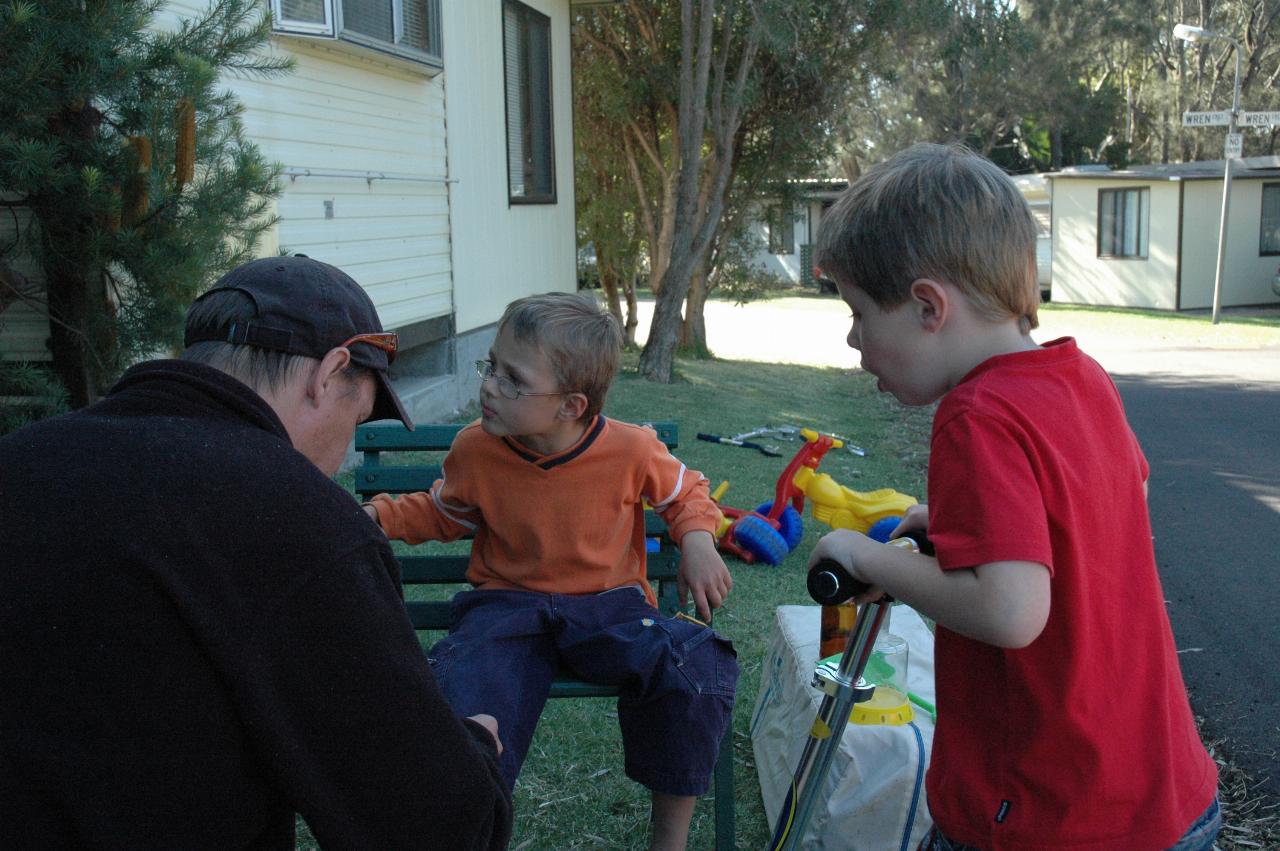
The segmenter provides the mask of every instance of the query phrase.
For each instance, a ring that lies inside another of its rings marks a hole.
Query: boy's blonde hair
[[[585,292],[570,293],[549,293],[521,298],[508,305],[498,324],[498,334],[508,327],[519,342],[535,345],[547,356],[561,390],[584,393],[588,400],[588,406],[582,418],[589,419],[601,411],[609,388],[617,372],[623,340],[617,321],[592,294]]]
[[[1009,177],[992,162],[961,146],[920,143],[875,166],[852,184],[822,219],[814,263],[838,283],[857,286],[880,307],[890,309],[908,301],[910,285],[920,277],[947,282],[959,288],[985,317],[995,320],[1016,317],[1024,333],[1037,326],[1039,295],[1035,261],[1036,227],[1029,208]]]

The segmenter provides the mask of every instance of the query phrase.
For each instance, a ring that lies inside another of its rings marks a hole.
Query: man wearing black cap
[[[511,803],[497,766],[497,729],[490,716],[457,719],[438,691],[402,605],[396,563],[384,537],[349,494],[331,481],[359,422],[387,417],[411,424],[386,375],[397,340],[384,331],[365,291],[337,268],[300,256],[254,260],[224,276],[187,314],[186,349],[179,359],[146,362],[130,369],[103,400],[81,411],[33,424],[0,441],[0,848],[294,848],[294,812],[302,814],[323,848],[504,848],[510,835]]]

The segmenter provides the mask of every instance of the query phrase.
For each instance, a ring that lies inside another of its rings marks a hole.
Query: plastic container
[[[882,630],[877,639],[863,675],[865,680],[876,685],[893,688],[905,697],[908,693],[908,676],[909,646],[905,639],[886,631]]]

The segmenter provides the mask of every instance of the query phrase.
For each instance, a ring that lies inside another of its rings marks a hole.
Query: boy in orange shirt
[[[824,217],[815,260],[835,281],[854,318],[848,341],[884,390],[908,406],[939,402],[933,421],[928,477],[928,507],[914,506],[899,531],[927,528],[937,559],[905,552],[848,530],[829,533],[816,548],[811,559],[833,558],[872,588],[859,602],[887,593],[936,619],[937,724],[926,787],[935,827],[920,849],[1147,851],[1210,849],[1220,826],[1215,767],[1194,726],[1157,575],[1145,496],[1148,467],[1110,378],[1070,337],[1039,345],[1028,336],[1036,324],[1035,228],[1028,208],[1006,175],[990,162],[962,148],[918,144],[865,173]]]
[[[586,680],[621,686],[618,708],[627,775],[652,790],[655,849],[684,849],[696,797],[707,790],[721,739],[731,716],[738,668],[731,644],[705,625],[660,616],[645,576],[644,499],[661,515],[681,549],[679,584],[682,604],[690,593],[703,620],[722,604],[733,583],[712,537],[721,515],[708,493],[707,479],[674,459],[651,430],[611,420],[600,413],[620,357],[622,337],[612,316],[589,294],[553,293],[514,301],[502,315],[488,361],[479,361],[481,419],[460,431],[443,463],[443,476],[429,491],[395,499],[381,493],[365,507],[390,537],[413,543],[474,535],[467,579],[475,587],[454,597],[450,632],[428,654],[441,689],[459,714],[489,713],[497,718],[505,746],[500,764],[508,782],[514,784],[557,669],[562,666]]]

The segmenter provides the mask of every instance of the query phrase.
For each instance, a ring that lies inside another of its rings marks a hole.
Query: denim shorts
[[[674,795],[701,795],[707,791],[722,737],[731,718],[739,666],[732,645],[712,629],[687,621],[662,617],[636,585],[593,595],[559,595],[507,590],[474,590],[458,593],[451,602],[450,633],[428,652],[428,659],[445,696],[459,716],[487,713],[497,718],[504,750],[499,763],[509,786],[514,786],[556,673],[562,669],[582,679],[619,687],[618,712],[628,776],[654,791]]]
[[[1190,827],[1178,841],[1166,851],[1211,851],[1222,826],[1222,815],[1218,799],[1216,795],[1210,806]],[[917,851],[982,851],[976,847],[951,841],[934,826],[919,845]]]

